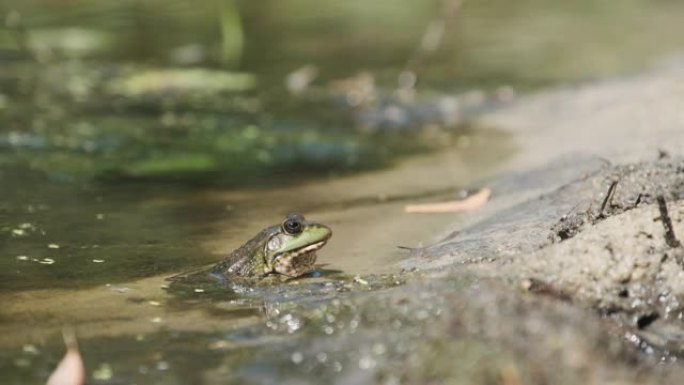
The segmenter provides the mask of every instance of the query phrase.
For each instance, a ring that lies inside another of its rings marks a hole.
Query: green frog
[[[210,274],[223,280],[263,278],[269,275],[276,274],[291,278],[298,277],[313,271],[316,258],[316,251],[323,247],[331,237],[332,233],[331,229],[321,224],[308,221],[300,214],[291,214],[286,217],[281,224],[271,226],[263,230],[242,246],[235,250],[211,269]]]

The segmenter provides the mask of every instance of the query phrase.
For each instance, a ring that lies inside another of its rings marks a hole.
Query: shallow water
[[[267,226],[278,222],[289,212],[298,211],[335,229],[335,237],[320,255],[322,263],[351,274],[384,272],[403,254],[395,245],[412,246],[427,239],[445,224],[449,217],[413,216],[403,214],[403,205],[426,198],[454,197],[460,189],[485,176],[512,151],[503,134],[487,130],[467,135],[468,147],[456,147],[404,161],[389,170],[266,189],[230,190],[133,183],[116,186],[86,183],[77,185],[51,182],[40,176],[30,178],[30,173],[2,174],[3,189],[1,199],[6,205],[1,212],[3,223],[2,291],[62,288],[79,288],[133,279],[196,267],[215,261]],[[334,258],[327,255],[345,255]]]
[[[6,212],[4,218],[12,220],[5,233],[2,281],[1,343],[8,352],[39,346],[40,354],[6,355],[8,371],[24,381],[40,378],[61,351],[58,336],[63,325],[75,325],[83,343],[87,360],[116,366],[116,373],[165,384],[171,378],[193,379],[200,368],[212,368],[215,361],[202,359],[194,364],[181,364],[183,348],[204,350],[212,341],[235,348],[264,344],[256,331],[267,318],[262,309],[268,304],[317,302],[333,299],[349,285],[357,286],[354,275],[399,273],[397,264],[407,253],[396,246],[415,246],[432,242],[434,235],[455,219],[453,215],[413,215],[404,213],[403,205],[428,200],[455,198],[460,188],[490,175],[512,150],[505,135],[485,129],[469,136],[469,144],[402,161],[393,169],[268,189],[236,190],[183,188],[129,184],[126,188],[108,189],[100,185],[80,187],[42,182],[41,188],[29,188],[9,194],[20,209]],[[236,294],[212,282],[208,287],[192,285],[184,289],[187,294],[167,293],[165,278],[179,272],[198,269],[218,259],[262,228],[280,220],[283,215],[295,209],[335,229],[333,238],[319,253],[319,278],[300,279],[274,291]],[[150,358],[119,356],[133,340],[135,345],[164,357],[146,363]],[[231,336],[225,340],[228,329],[244,337],[235,346]],[[178,343],[178,338],[186,342],[178,353],[164,347]],[[220,357],[223,347],[196,356]],[[171,361],[173,375],[155,368]],[[105,346],[101,357],[97,346]]]
[[[214,2],[160,1],[135,2],[7,1],[4,5],[19,12],[34,46],[27,53],[16,39],[17,28],[0,29],[0,110],[0,376],[9,384],[42,384],[63,352],[58,332],[65,325],[76,326],[91,383],[218,383],[233,382],[277,383],[288,364],[302,359],[295,348],[311,329],[298,334],[298,318],[314,308],[326,322],[310,326],[326,334],[346,293],[381,289],[402,283],[397,265],[407,253],[396,247],[430,244],[458,215],[407,215],[403,205],[424,201],[451,199],[496,173],[515,150],[514,138],[484,127],[437,129],[438,143],[417,143],[435,127],[413,127],[373,136],[363,132],[348,115],[328,100],[295,98],[284,91],[283,76],[306,64],[315,65],[321,73],[314,86],[329,90],[327,82],[369,70],[380,88],[391,89],[429,22],[440,17],[438,1],[369,2],[274,1],[239,3],[245,38],[238,65],[222,56],[237,49],[224,50]],[[501,1],[468,2],[449,27],[446,40],[420,76],[421,84],[433,93],[496,89],[503,86],[525,89],[631,71],[679,45],[682,6],[674,2],[625,1],[616,6],[594,1],[509,2]],[[319,253],[320,275],[271,288],[237,293],[215,287],[183,295],[165,291],[166,277],[213,263],[267,225],[273,224],[293,210],[333,227],[334,237]],[[149,68],[235,68],[259,80],[254,88],[232,78],[225,87],[247,87],[221,94],[170,97],[163,93],[112,95],[103,90],[114,84],[141,85],[130,80]],[[263,358],[269,346],[285,357],[284,362]],[[329,353],[326,370],[336,371],[339,363]],[[288,306],[304,308],[290,313]]]

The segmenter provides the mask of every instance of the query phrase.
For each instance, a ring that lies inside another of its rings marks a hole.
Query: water
[[[211,1],[4,1],[5,29],[0,29],[0,359],[0,375],[6,383],[42,384],[63,352],[58,331],[65,325],[76,326],[91,383],[177,383],[274,382],[288,366],[271,358],[280,353],[287,364],[304,358],[296,355],[298,342],[309,333],[325,333],[332,322],[300,324],[296,320],[338,315],[334,299],[358,291],[377,290],[395,285],[396,265],[406,253],[397,247],[430,243],[455,217],[406,215],[402,206],[418,201],[446,199],[496,173],[515,150],[514,140],[493,128],[469,127],[462,120],[449,127],[408,119],[408,123],[380,129],[368,129],[341,100],[366,85],[367,71],[381,98],[395,90],[400,72],[411,62],[427,25],[443,18],[440,2],[411,0],[387,2],[287,0],[251,2]],[[676,2],[631,0],[615,4],[599,1],[489,1],[467,2],[447,24],[444,41],[419,69],[418,97],[407,106],[433,103],[446,94],[485,97],[510,88],[522,92],[549,85],[625,73],[644,67],[653,58],[680,48],[682,6]],[[209,265],[265,227],[295,210],[334,228],[334,237],[319,254],[321,276],[254,292],[196,292],[183,296],[165,291],[167,276]],[[284,85],[287,74],[306,65],[315,67],[319,75],[303,95],[291,94]],[[325,365],[334,372],[338,364],[331,351]]]

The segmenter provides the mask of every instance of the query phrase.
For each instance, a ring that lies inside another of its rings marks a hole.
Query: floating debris
[[[162,318],[160,317],[156,317],[149,320],[153,323],[159,323],[163,322]]]
[[[27,222],[25,223],[19,224],[17,227],[11,230],[12,236],[18,237],[23,236],[25,236],[29,234],[29,232],[34,232],[38,229],[32,224]]]
[[[199,288],[195,288],[194,291],[196,293],[203,293],[206,291],[203,289]]]
[[[44,258],[38,262],[42,264],[50,265],[55,263],[55,260],[51,258]]]
[[[60,247],[60,245],[53,243],[49,244],[48,243],[48,248],[53,249],[59,249]]]
[[[111,290],[120,293],[126,293],[132,290],[131,288],[125,287],[121,287],[113,286],[110,284],[106,284],[105,286]]]
[[[152,306],[160,306],[161,304],[160,302],[151,300],[152,301],[148,301],[148,304]]]
[[[27,345],[23,345],[22,350],[25,353],[33,355],[37,355],[40,353],[38,349],[34,346],[36,345],[29,344],[25,344]]]
[[[92,375],[93,379],[100,381],[106,381],[110,380],[113,376],[113,371],[111,367],[108,363],[102,363],[97,369],[93,371]]]
[[[212,342],[208,345],[208,349],[213,350],[224,350],[229,348],[233,346],[235,344],[232,344],[228,341],[224,340],[221,340]]]
[[[318,75],[319,71],[315,66],[311,65],[306,65],[299,68],[288,74],[285,79],[285,83],[286,87],[290,93],[295,94],[300,94],[306,91]]]
[[[17,256],[16,259],[22,261],[27,261],[29,258],[28,257],[24,255],[19,255],[21,256]]]
[[[92,262],[95,263],[103,263],[106,261],[103,259],[92,259]]]

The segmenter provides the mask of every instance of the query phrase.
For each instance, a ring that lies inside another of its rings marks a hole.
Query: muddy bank
[[[469,272],[479,277],[495,278],[559,302],[572,303],[575,309],[589,310],[622,331],[613,337],[634,342],[646,355],[656,354],[675,362],[684,353],[682,313],[684,266],[681,240],[684,235],[684,163],[681,151],[684,135],[680,105],[684,96],[684,68],[680,62],[671,62],[648,73],[631,78],[606,81],[532,96],[513,107],[485,117],[482,121],[487,124],[495,124],[514,133],[523,150],[510,164],[513,175],[484,182],[492,187],[493,198],[488,207],[477,213],[460,217],[450,230],[431,246],[413,250],[412,256],[401,266],[431,271]],[[679,364],[673,364],[670,369],[681,370]]]
[[[531,291],[549,294],[560,300],[568,300],[593,309],[616,320],[647,340],[667,354],[682,354],[682,308],[684,268],[682,245],[677,236],[684,233],[682,220],[684,189],[684,161],[671,159],[614,167],[597,159],[585,161],[583,176],[550,192],[530,199],[506,209],[496,211],[491,217],[464,228],[431,247],[414,251],[418,255],[408,266],[416,267],[429,265],[456,266],[455,270],[467,270],[479,275],[499,277],[509,281],[528,285]],[[493,190],[501,194],[525,194],[523,185],[515,192],[501,188]],[[573,162],[564,168],[575,169],[580,162]],[[538,175],[542,171],[534,171],[529,175]],[[562,168],[550,168],[560,173]]]

